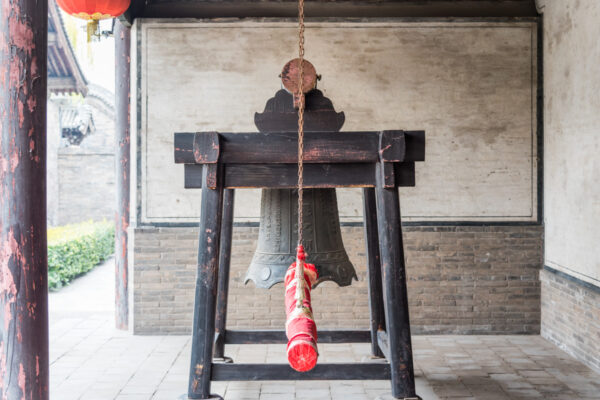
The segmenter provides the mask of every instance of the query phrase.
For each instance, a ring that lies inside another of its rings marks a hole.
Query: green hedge
[[[76,277],[88,272],[114,252],[114,240],[115,230],[113,224],[105,221],[101,222],[94,222],[90,221],[82,223],[50,228],[48,232],[48,284],[50,289],[58,289],[67,284]]]

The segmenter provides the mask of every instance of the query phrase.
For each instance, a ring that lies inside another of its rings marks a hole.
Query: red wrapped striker
[[[310,295],[312,286],[317,281],[317,272],[314,265],[305,263],[305,255],[303,245],[298,245],[296,260],[288,269],[285,278],[285,302],[287,319],[286,320],[286,334],[288,339],[287,354],[289,365],[297,371],[304,372],[311,370],[316,364],[318,356],[317,343],[317,331],[312,312]]]

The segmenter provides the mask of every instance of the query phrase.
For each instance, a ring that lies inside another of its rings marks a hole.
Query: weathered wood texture
[[[46,63],[48,1],[32,0],[5,0],[0,9],[0,164],[0,321],[0,398],[7,399],[47,400],[48,396],[49,355],[48,349],[47,245],[46,226],[46,121],[47,80]]]
[[[227,330],[225,334],[225,344],[286,344],[287,342],[285,331],[271,330]],[[318,330],[318,337],[319,343],[365,343],[370,341],[370,332],[366,330]]]
[[[368,289],[371,324],[371,351],[373,356],[378,357],[384,357],[379,347],[377,335],[378,331],[385,329],[385,321],[383,300],[380,256],[379,245],[379,239],[377,229],[377,216],[375,192],[373,188],[365,188],[363,191],[363,211],[368,277]]]
[[[175,163],[198,164],[214,163],[218,161],[228,164],[275,163],[273,164],[297,163],[297,150],[294,146],[297,142],[297,133],[281,131],[265,133],[223,133],[207,132],[175,134]],[[325,132],[309,131],[305,132],[304,162],[308,164],[313,163],[349,163],[376,162],[381,160],[388,162],[405,162],[424,161],[425,136],[423,131],[412,131],[391,130],[378,132]],[[411,147],[407,149],[406,141]]]
[[[381,330],[379,331],[378,331],[376,336],[377,342],[378,347],[380,351],[385,357],[385,358],[389,360],[390,358],[390,351],[389,342],[388,338],[387,333],[385,330]]]
[[[342,343],[371,341],[373,356],[385,356],[391,364],[321,364],[308,372],[299,373],[286,365],[212,363],[214,340],[214,357],[224,358],[224,344],[286,343],[284,331],[226,331],[226,319],[233,206],[233,191],[228,188],[223,201],[223,187],[296,187],[297,133],[288,131],[268,132],[270,122],[266,117],[261,123],[261,133],[175,133],[175,162],[185,163],[186,187],[202,187],[202,210],[200,232],[189,398],[209,398],[211,380],[378,379],[392,378],[393,396],[413,397],[415,390],[412,362],[398,195],[396,175],[414,183],[414,160],[405,158],[407,153],[416,159],[424,159],[424,131],[411,132],[410,146],[419,148],[407,150],[405,131],[355,132],[341,133],[333,131],[310,132],[305,139],[307,187],[368,186],[364,191],[365,226],[369,267],[372,331],[319,331],[320,342]],[[289,120],[284,103],[280,113],[273,107],[278,95],[267,103],[264,114],[271,115],[277,124]],[[332,108],[324,107],[330,118],[326,119],[330,126],[337,127],[339,119]],[[383,324],[387,331],[400,336],[389,342]]]
[[[128,328],[129,307],[128,302],[128,284],[129,280],[128,263],[128,236],[127,231],[129,226],[130,208],[130,28],[117,21],[115,25],[115,118],[116,154],[117,158],[116,167],[116,182],[117,200],[115,224],[115,323],[117,328],[125,330]]]
[[[218,276],[216,323],[215,331],[216,333],[215,347],[213,353],[215,358],[224,358],[224,349],[226,334],[226,321],[230,272],[232,238],[234,209],[234,203],[235,191],[232,189],[225,189],[223,197],[223,210],[221,230]]]
[[[209,165],[203,167],[203,182],[201,206],[202,214],[199,233],[198,262],[196,284],[192,347],[188,395],[190,399],[204,399],[209,398],[210,390],[211,370],[213,351],[213,343],[215,332],[217,294],[218,278],[218,271],[223,203],[223,190],[221,186],[216,189],[210,189],[207,182],[210,174]]]
[[[212,380],[217,381],[227,381],[284,380],[383,380],[390,379],[390,365],[381,363],[338,363],[326,364],[322,363],[316,365],[315,368],[307,372],[298,372],[294,370],[286,364],[213,364],[212,369]]]
[[[254,122],[259,131],[264,133],[273,132],[297,132],[298,111],[294,106],[294,101],[291,94],[282,88],[273,97],[268,100],[262,113],[256,112],[254,115]],[[315,89],[305,95],[305,104],[304,127],[305,131],[322,132],[339,132],[345,121],[345,116],[344,112],[336,112],[331,100],[324,96],[320,90]]]
[[[273,165],[259,164],[233,164],[224,166],[224,187],[229,188],[295,188],[297,184],[297,166],[293,164],[277,164]],[[304,184],[306,188],[359,187],[375,187],[375,164],[355,163],[353,164],[308,164],[304,166],[306,173]],[[397,187],[410,187],[415,186],[415,164],[411,163],[394,163],[394,178]],[[203,165],[195,164],[186,164],[184,169],[185,177],[185,189],[202,188],[201,172]]]
[[[377,179],[376,194],[378,230],[382,271],[383,292],[386,329],[388,340],[389,355],[387,358],[391,366],[392,388],[392,394],[399,398],[415,396],[415,387],[410,328],[405,266],[398,190],[394,188],[385,188],[384,183],[384,177],[381,170],[383,164],[377,164]]]
[[[209,132],[205,133],[175,133],[174,147],[175,163],[185,163],[185,188],[202,188],[201,163],[209,166],[208,184],[210,188],[215,188],[217,171],[216,162],[223,163],[223,185],[227,188],[295,188],[297,183],[296,149],[297,132],[247,133],[224,133]],[[311,188],[356,187],[375,187],[375,162],[383,161],[384,187],[415,186],[414,161],[424,161],[425,135],[423,131],[384,131],[379,132],[307,132],[306,144],[305,187]]]

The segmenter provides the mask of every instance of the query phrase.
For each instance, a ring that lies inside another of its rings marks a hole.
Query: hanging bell
[[[257,249],[249,267],[245,282],[252,280],[258,288],[269,288],[279,282],[283,282],[288,266],[295,261],[298,239],[297,235],[298,203],[297,190],[287,189],[263,189],[262,194],[260,224]],[[344,248],[341,234],[335,189],[304,189],[303,226],[305,251],[310,257],[311,263],[315,264],[318,274],[317,284],[328,280],[336,282],[340,286],[349,286],[353,278],[358,279],[355,270]]]
[[[287,270],[291,263],[295,261],[297,243],[298,199],[297,190],[289,189],[263,189],[262,194],[259,235],[257,249],[247,272],[245,282],[252,280],[258,288],[269,288],[279,282],[283,282]],[[336,282],[340,286],[350,286],[352,279],[357,279],[356,272],[343,246],[335,189],[304,189],[303,226],[304,248],[311,263],[315,264],[318,274],[317,283],[329,280]],[[298,72],[293,59],[283,68],[281,76],[283,85],[287,90],[279,90],[275,96],[267,101],[264,112],[255,114],[255,124],[260,132],[296,132],[298,125],[298,113],[294,106],[293,87],[289,83],[299,81],[293,74]],[[336,112],[331,101],[320,91],[315,89],[318,77],[312,64],[305,60],[305,80],[306,86],[304,122],[305,132],[340,131],[345,119],[343,112]]]

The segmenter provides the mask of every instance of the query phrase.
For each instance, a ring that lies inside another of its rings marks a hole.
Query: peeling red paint
[[[33,39],[33,31],[29,23],[25,23],[20,20],[17,16],[11,16],[9,19],[9,32],[11,39],[11,44],[21,50],[24,50],[29,57],[35,48],[35,43]],[[20,13],[16,13],[17,15]]]
[[[20,88],[22,79],[21,76],[21,61],[17,58],[11,58],[9,65],[9,83],[10,87],[16,88]]]
[[[27,303],[27,307],[28,315],[33,319],[35,319],[36,313],[36,309],[37,303],[35,302],[29,302]]]
[[[18,386],[22,391],[22,395],[21,400],[26,400],[26,377],[22,362],[19,365]]]
[[[10,169],[11,173],[14,173],[19,164],[19,156],[18,152],[12,152],[10,156]]]
[[[22,102],[18,102],[17,104],[18,112],[19,127],[22,128],[25,120],[24,111],[24,105]]]
[[[116,220],[115,261],[116,277],[116,294],[115,298],[116,314],[116,326],[120,329],[128,329],[128,276],[127,253],[127,231],[129,224],[129,153],[129,149],[130,92],[130,66],[129,62],[130,38],[130,29],[117,22],[114,28],[114,36],[120,39],[115,42],[117,55],[116,62],[115,87],[116,124],[117,144],[116,148],[118,157],[117,170],[118,181],[117,190],[118,202]]]
[[[35,97],[31,96],[30,96],[27,101],[28,108],[30,113],[34,112],[37,103]]]
[[[32,77],[37,77],[38,75],[37,57],[35,56],[33,56],[30,65],[30,73]]]
[[[0,397],[4,400],[48,400],[48,354],[47,341],[42,339],[48,334],[47,320],[45,232],[45,173],[43,159],[45,152],[45,129],[46,75],[46,64],[47,2],[36,0],[0,0],[0,57],[3,61],[0,70],[0,205],[2,212],[0,221],[0,328]]]

